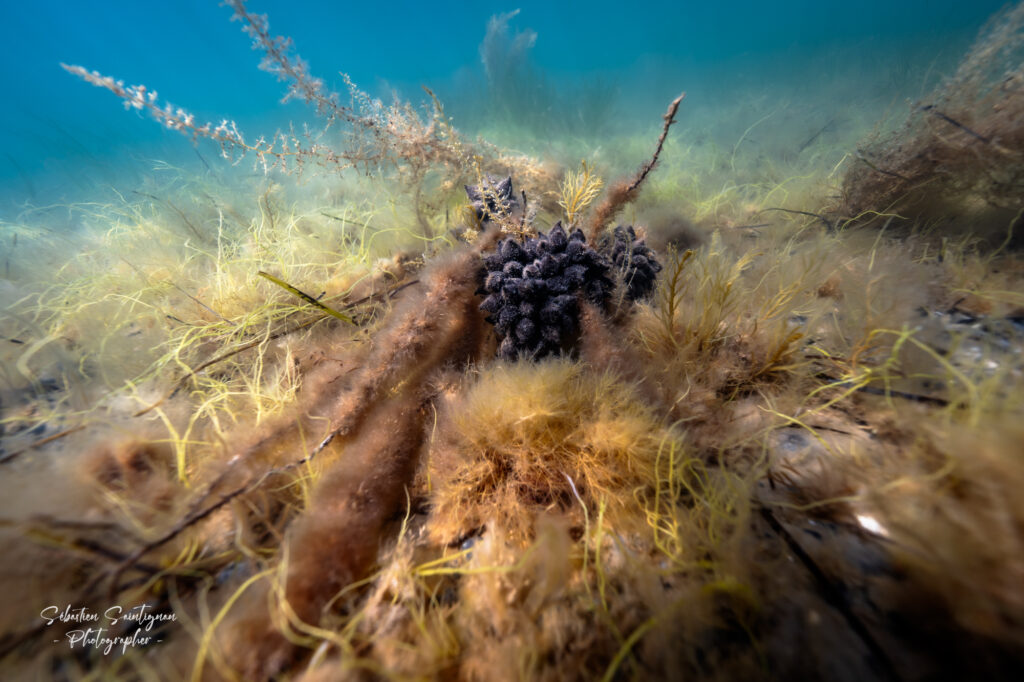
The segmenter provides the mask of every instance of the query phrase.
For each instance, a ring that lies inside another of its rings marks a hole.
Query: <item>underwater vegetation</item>
[[[788,155],[769,154],[779,141],[755,134],[769,115],[750,116],[728,149],[701,143],[679,95],[642,130],[597,139],[605,155],[541,158],[459,132],[432,90],[423,105],[375,100],[348,79],[346,103],[242,0],[226,2],[272,73],[318,116],[323,128],[252,138],[230,120],[206,123],[147,89],[75,65],[64,68],[195,144],[220,149],[225,165],[198,175],[157,163],[150,178],[111,201],[64,207],[82,223],[67,235],[48,228],[49,211],[32,208],[4,225],[5,269],[0,285],[0,578],[7,589],[0,612],[0,677],[7,679],[226,680],[1017,679],[1024,662],[1024,276],[1020,247],[1024,3],[993,17],[951,76],[908,107],[906,121],[841,128],[838,114],[797,135]],[[515,65],[536,34],[505,35],[511,14],[493,18],[481,47],[492,108],[509,96],[505,116],[540,106],[534,94],[516,101],[525,73]],[[256,177],[231,174],[232,164],[259,169]]]
[[[852,153],[858,162],[853,165],[842,183],[843,209],[848,216],[900,214],[899,220],[959,218],[996,233],[994,238],[1001,239],[1007,222],[1015,221],[1023,207],[1019,150],[1022,144],[1020,62],[1024,49],[1024,38],[1018,29],[1024,9],[1018,5],[991,19],[984,31],[985,39],[977,42],[952,74],[914,106],[904,122],[895,131],[874,136]]]

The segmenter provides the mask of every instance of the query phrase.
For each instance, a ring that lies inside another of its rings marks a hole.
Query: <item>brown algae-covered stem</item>
[[[675,116],[681,103],[685,97],[685,91],[672,101],[663,117],[664,123],[654,152],[651,158],[643,164],[631,178],[623,178],[609,185],[601,202],[596,208],[586,231],[587,238],[591,245],[595,243],[603,230],[624,207],[635,199],[641,186],[657,163],[670,127],[675,121]]]

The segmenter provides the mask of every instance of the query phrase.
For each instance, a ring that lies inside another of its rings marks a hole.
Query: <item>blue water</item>
[[[387,99],[392,91],[419,101],[421,84],[436,89],[460,128],[488,130],[496,112],[478,51],[490,17],[518,8],[521,12],[509,22],[509,36],[532,30],[537,35],[519,76],[536,87],[503,110],[509,124],[548,108],[548,116],[532,117],[533,135],[560,134],[551,121],[571,116],[543,98],[575,93],[580,83],[598,83],[620,117],[638,111],[654,119],[677,91],[688,90],[687,106],[699,111],[727,105],[732,91],[755,86],[789,95],[832,86],[836,78],[850,79],[850,62],[862,60],[865,83],[891,69],[905,73],[910,63],[949,69],[987,18],[1003,4],[997,1],[911,0],[847,3],[814,1],[705,3],[691,2],[520,2],[513,4],[449,2],[351,3],[320,1],[253,0],[249,10],[268,14],[272,33],[290,36],[313,72],[341,91],[337,71],[346,71],[364,90]],[[7,57],[0,77],[5,103],[0,109],[0,211],[16,204],[78,199],[94,185],[118,185],[155,157],[183,164],[198,163],[197,151],[210,161],[217,150],[201,143],[195,150],[186,139],[121,106],[115,97],[64,72],[58,63],[78,64],[133,84],[144,84],[204,120],[234,119],[249,137],[270,133],[287,122],[311,120],[302,103],[279,104],[285,86],[257,69],[260,59],[227,8],[212,0],[176,0],[170,3],[102,0],[96,2],[0,3],[0,35]]]

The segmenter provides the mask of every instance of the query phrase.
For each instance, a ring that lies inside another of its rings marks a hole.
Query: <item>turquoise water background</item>
[[[821,98],[838,91],[854,107],[857,92],[913,98],[907,83],[950,70],[987,18],[1003,4],[995,1],[916,0],[846,3],[800,0],[785,2],[638,2],[398,3],[252,0],[249,10],[268,14],[272,34],[292,36],[296,50],[332,88],[344,90],[338,72],[343,71],[369,93],[389,100],[393,92],[420,102],[423,84],[437,91],[458,126],[472,132],[521,125],[533,137],[556,136],[574,129],[574,116],[585,117],[599,103],[609,132],[636,118],[655,122],[672,96],[686,89],[688,112],[711,120],[741,93],[760,88],[769,96]],[[261,58],[226,8],[214,0],[177,0],[167,3],[102,0],[96,2],[0,3],[0,35],[7,54],[1,75],[5,103],[0,109],[0,212],[22,205],[77,200],[97,186],[115,186],[156,158],[182,164],[199,163],[195,152],[214,160],[217,148],[200,143],[199,148],[136,112],[126,112],[114,96],[61,70],[60,62],[85,66],[130,84],[143,84],[203,120],[234,119],[250,139],[288,123],[313,120],[302,103],[279,104],[285,86],[257,68]],[[490,17],[519,8],[508,24],[510,41],[517,32],[537,34],[516,71],[520,89],[501,91],[488,82],[479,51]]]

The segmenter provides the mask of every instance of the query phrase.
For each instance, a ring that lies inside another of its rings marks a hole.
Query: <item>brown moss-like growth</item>
[[[332,409],[332,436],[347,440],[343,456],[315,490],[308,511],[293,525],[285,545],[289,562],[278,610],[287,617],[274,619],[267,612],[269,585],[254,593],[241,615],[229,626],[224,645],[231,667],[244,673],[247,679],[266,679],[283,671],[302,654],[283,632],[297,623],[318,626],[327,604],[343,588],[364,577],[376,559],[387,521],[399,511],[411,481],[422,437],[423,404],[427,381],[435,370],[446,363],[467,361],[479,352],[482,324],[474,296],[480,252],[469,248],[438,260],[423,276],[424,287],[401,303],[392,314],[392,321],[381,331],[365,364]],[[256,652],[251,649],[253,641],[260,643]]]
[[[881,468],[868,472],[851,472],[851,477],[863,484],[896,545],[896,556],[920,585],[940,596],[958,625],[978,638],[991,641],[1008,651],[1024,652],[1024,595],[1019,587],[1024,583],[1024,501],[1019,493],[1024,483],[1020,445],[1024,437],[1019,418],[986,415],[985,427],[977,432],[953,420],[945,424],[924,421],[910,409],[904,410],[899,423],[915,437],[910,460],[897,463],[899,473]],[[902,485],[890,487],[879,485],[880,480],[894,480],[902,474]]]
[[[467,359],[466,355],[475,353],[482,336],[482,314],[475,310],[477,281],[481,248],[466,249],[438,260],[423,277],[424,286],[418,294],[406,298],[390,316],[393,321],[380,333],[374,343],[374,349],[352,383],[352,388],[343,395],[333,408],[333,432],[341,436],[351,433],[362,423],[367,410],[385,391],[398,385],[413,386],[419,384],[429,372],[440,364]]]
[[[386,403],[373,413],[373,425],[347,445],[341,464],[325,475],[313,494],[309,509],[291,528],[284,546],[289,561],[284,579],[282,604],[269,597],[273,586],[267,582],[251,596],[242,612],[227,627],[224,646],[229,665],[246,679],[269,679],[287,669],[302,653],[278,628],[292,629],[297,622],[318,627],[332,598],[347,586],[364,577],[375,562],[381,542],[387,537],[384,527],[405,501],[422,438],[422,410],[412,395]],[[268,613],[268,598],[272,612]]]
[[[177,489],[174,480],[173,454],[169,445],[133,439],[123,442],[104,443],[84,458],[84,473],[113,494],[123,497],[125,504],[138,511],[146,510],[149,515],[168,511]]]
[[[922,218],[948,225],[970,224],[975,231],[998,231],[1002,236],[1019,221],[1019,212],[1024,206],[1024,9],[1022,3],[997,14],[987,24],[954,74],[919,102],[915,103],[904,124],[890,135],[866,142],[857,152],[842,185],[843,202],[838,211],[847,219],[889,219],[894,214],[910,220]]]
[[[667,467],[666,446],[680,437],[639,400],[634,390],[611,373],[592,373],[580,364],[564,359],[554,359],[536,363],[499,364],[488,369],[445,406],[444,420],[448,427],[432,448],[429,464],[436,512],[429,528],[434,538],[450,542],[497,517],[515,537],[529,538],[534,513],[553,506],[569,512],[578,512],[581,503],[594,510],[600,500],[607,500],[611,514],[636,506],[659,477],[659,467]]]

